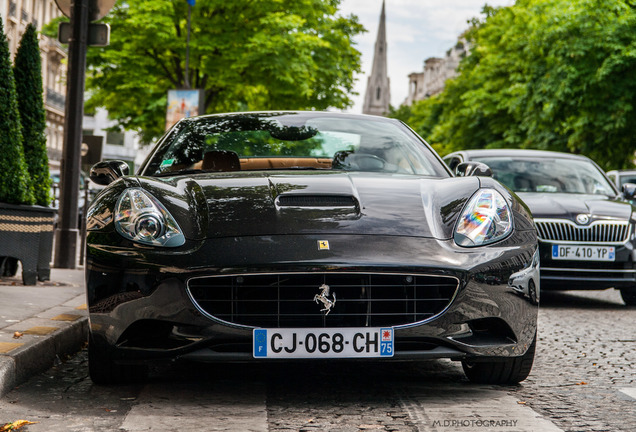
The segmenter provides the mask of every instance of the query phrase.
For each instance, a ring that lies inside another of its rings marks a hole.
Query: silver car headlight
[[[124,191],[117,202],[115,214],[115,225],[117,232],[126,238],[139,243],[156,246],[177,247],[185,244],[185,238],[180,227],[164,206],[150,194],[139,188],[131,188]]]
[[[457,223],[454,234],[454,240],[459,246],[468,247],[475,247],[490,244],[501,240],[508,236],[512,231],[513,227],[512,218],[512,214],[506,201],[500,193],[493,189],[480,189],[470,200],[464,209]]]

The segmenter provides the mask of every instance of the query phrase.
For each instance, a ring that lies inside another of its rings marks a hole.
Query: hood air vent
[[[329,195],[282,195],[277,198],[278,206],[283,207],[356,207],[356,202],[355,198],[351,196]]]

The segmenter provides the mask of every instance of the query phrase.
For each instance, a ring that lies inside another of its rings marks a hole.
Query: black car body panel
[[[558,290],[619,288],[632,289],[636,286],[635,219],[633,206],[624,198],[616,187],[605,175],[599,167],[586,157],[555,152],[531,150],[494,149],[490,150],[470,150],[452,153],[443,158],[451,168],[462,162],[470,160],[486,163],[497,158],[510,158],[517,160],[532,159],[550,161],[560,159],[566,162],[584,161],[594,167],[612,189],[610,194],[561,193],[549,192],[524,192],[510,182],[506,185],[512,189],[529,208],[537,224],[541,257],[541,288]],[[582,261],[553,259],[553,248],[556,244],[568,247],[579,245],[614,247],[615,259],[611,261]],[[497,170],[493,169],[494,177],[498,178]],[[583,223],[576,219],[581,214]]]
[[[445,316],[453,322],[467,323],[472,319],[484,319],[482,308],[492,309],[487,316],[497,321],[501,315],[512,317],[524,316],[521,327],[511,330],[507,355],[515,355],[531,340],[536,322],[536,307],[523,298],[516,296],[508,284],[511,275],[525,269],[535,253],[535,231],[525,208],[520,205],[514,207],[516,226],[514,236],[493,247],[473,250],[461,248],[452,242],[452,223],[466,201],[480,186],[479,178],[408,180],[431,188],[431,184],[439,184],[444,198],[437,198],[434,205],[425,206],[420,196],[414,195],[408,205],[407,194],[385,194],[385,200],[361,199],[363,210],[352,212],[355,217],[339,219],[332,212],[298,208],[294,216],[281,215],[282,223],[273,218],[262,224],[256,220],[261,201],[233,201],[239,209],[225,211],[234,216],[229,235],[219,236],[213,228],[207,230],[209,221],[185,218],[191,225],[182,225],[189,234],[185,245],[177,249],[161,250],[136,245],[124,238],[113,244],[114,230],[111,222],[88,234],[87,286],[93,333],[102,334],[98,329],[109,328],[110,344],[130,345],[132,341],[121,339],[124,332],[140,320],[168,329],[162,322],[185,325],[195,316],[201,327],[188,337],[202,338],[201,332],[211,323],[188,297],[186,288],[190,279],[208,276],[291,273],[347,274],[362,273],[451,276],[458,279],[457,310],[452,306]],[[174,216],[185,212],[188,204],[196,208],[196,199],[187,187],[180,188],[184,194],[177,199],[174,189],[167,193],[166,180],[134,179],[126,179],[110,194],[101,195],[93,206],[90,222],[107,220],[110,216],[98,213],[98,209],[111,208],[125,183],[142,185],[156,195],[171,197],[164,203]],[[468,329],[456,324],[457,332],[444,332],[443,346],[459,345],[468,350],[461,341]],[[432,338],[430,333],[405,328],[396,333],[396,337]],[[170,297],[159,302],[160,306],[172,305],[174,316],[159,308],[154,312],[144,304],[154,304],[157,297]],[[404,217],[400,205],[419,209],[420,219]],[[490,299],[506,293],[509,297],[505,312]],[[382,175],[367,176],[371,185],[376,184],[373,195],[383,193],[378,188]],[[386,220],[376,215],[392,211],[397,219],[387,226]],[[330,250],[322,251],[315,246],[319,240],[329,240]],[[140,327],[137,338],[142,342],[148,338],[147,327]],[[483,355],[495,355],[478,344],[472,350]],[[240,235],[231,228],[242,224],[248,234]],[[249,339],[252,329],[245,327],[240,334]],[[265,213],[276,211],[275,203],[271,200]],[[449,194],[450,184],[460,185],[455,189],[457,195]],[[239,180],[227,186],[230,195],[234,189]],[[465,301],[477,294],[482,301]],[[310,301],[315,289],[305,294]],[[190,214],[206,213],[203,208]],[[425,214],[430,214],[430,223],[426,223]],[[163,343],[169,344],[170,332]],[[477,315],[465,310],[477,309]],[[520,251],[517,244],[526,245]],[[433,223],[436,229],[426,228]],[[488,263],[485,268],[478,263]]]
[[[115,361],[122,364],[183,357],[202,361],[251,360],[254,328],[361,328],[385,325],[395,330],[395,359],[449,358],[460,359],[519,358],[534,344],[537,323],[538,277],[538,247],[535,227],[527,208],[507,189],[491,178],[453,178],[425,142],[417,142],[437,166],[435,175],[340,170],[336,169],[244,170],[149,175],[142,169],[137,176],[124,176],[108,186],[91,205],[87,220],[86,281],[92,343]],[[177,222],[185,239],[179,247],[164,247],[142,244],[122,236],[116,226],[117,206],[126,190],[139,189],[155,198]],[[510,234],[496,242],[478,247],[461,247],[453,239],[459,216],[477,191],[494,190],[505,200],[514,222]],[[314,299],[324,283],[338,295],[337,306],[325,314]],[[345,115],[383,124],[393,120]],[[528,287],[536,282],[536,293]]]
[[[577,215],[582,214],[588,214],[594,219],[630,220],[632,208],[620,199],[608,199],[593,195],[578,195],[555,193],[549,194],[521,192],[517,192],[518,196],[532,209],[532,214],[537,218],[555,218],[568,219],[574,221]]]

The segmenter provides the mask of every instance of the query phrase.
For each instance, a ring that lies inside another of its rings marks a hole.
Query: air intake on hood
[[[277,202],[280,207],[356,207],[356,200],[353,196],[330,195],[295,195],[282,195],[278,197]]]

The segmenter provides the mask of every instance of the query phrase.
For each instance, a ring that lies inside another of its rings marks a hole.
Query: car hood
[[[534,218],[552,218],[565,219],[575,221],[576,216],[580,214],[591,215],[592,219],[606,219],[629,220],[632,212],[632,207],[629,203],[601,195],[572,194],[554,193],[536,193],[518,192],[517,194],[526,204],[530,209]]]
[[[223,237],[298,234],[355,234],[400,235],[446,239],[451,238],[456,218],[466,202],[479,187],[478,178],[425,178],[417,176],[364,173],[320,172],[304,173],[274,172],[243,172],[193,175],[187,178],[138,178],[140,185],[160,199],[177,220],[189,237]],[[196,226],[200,226],[201,234],[195,234]]]

